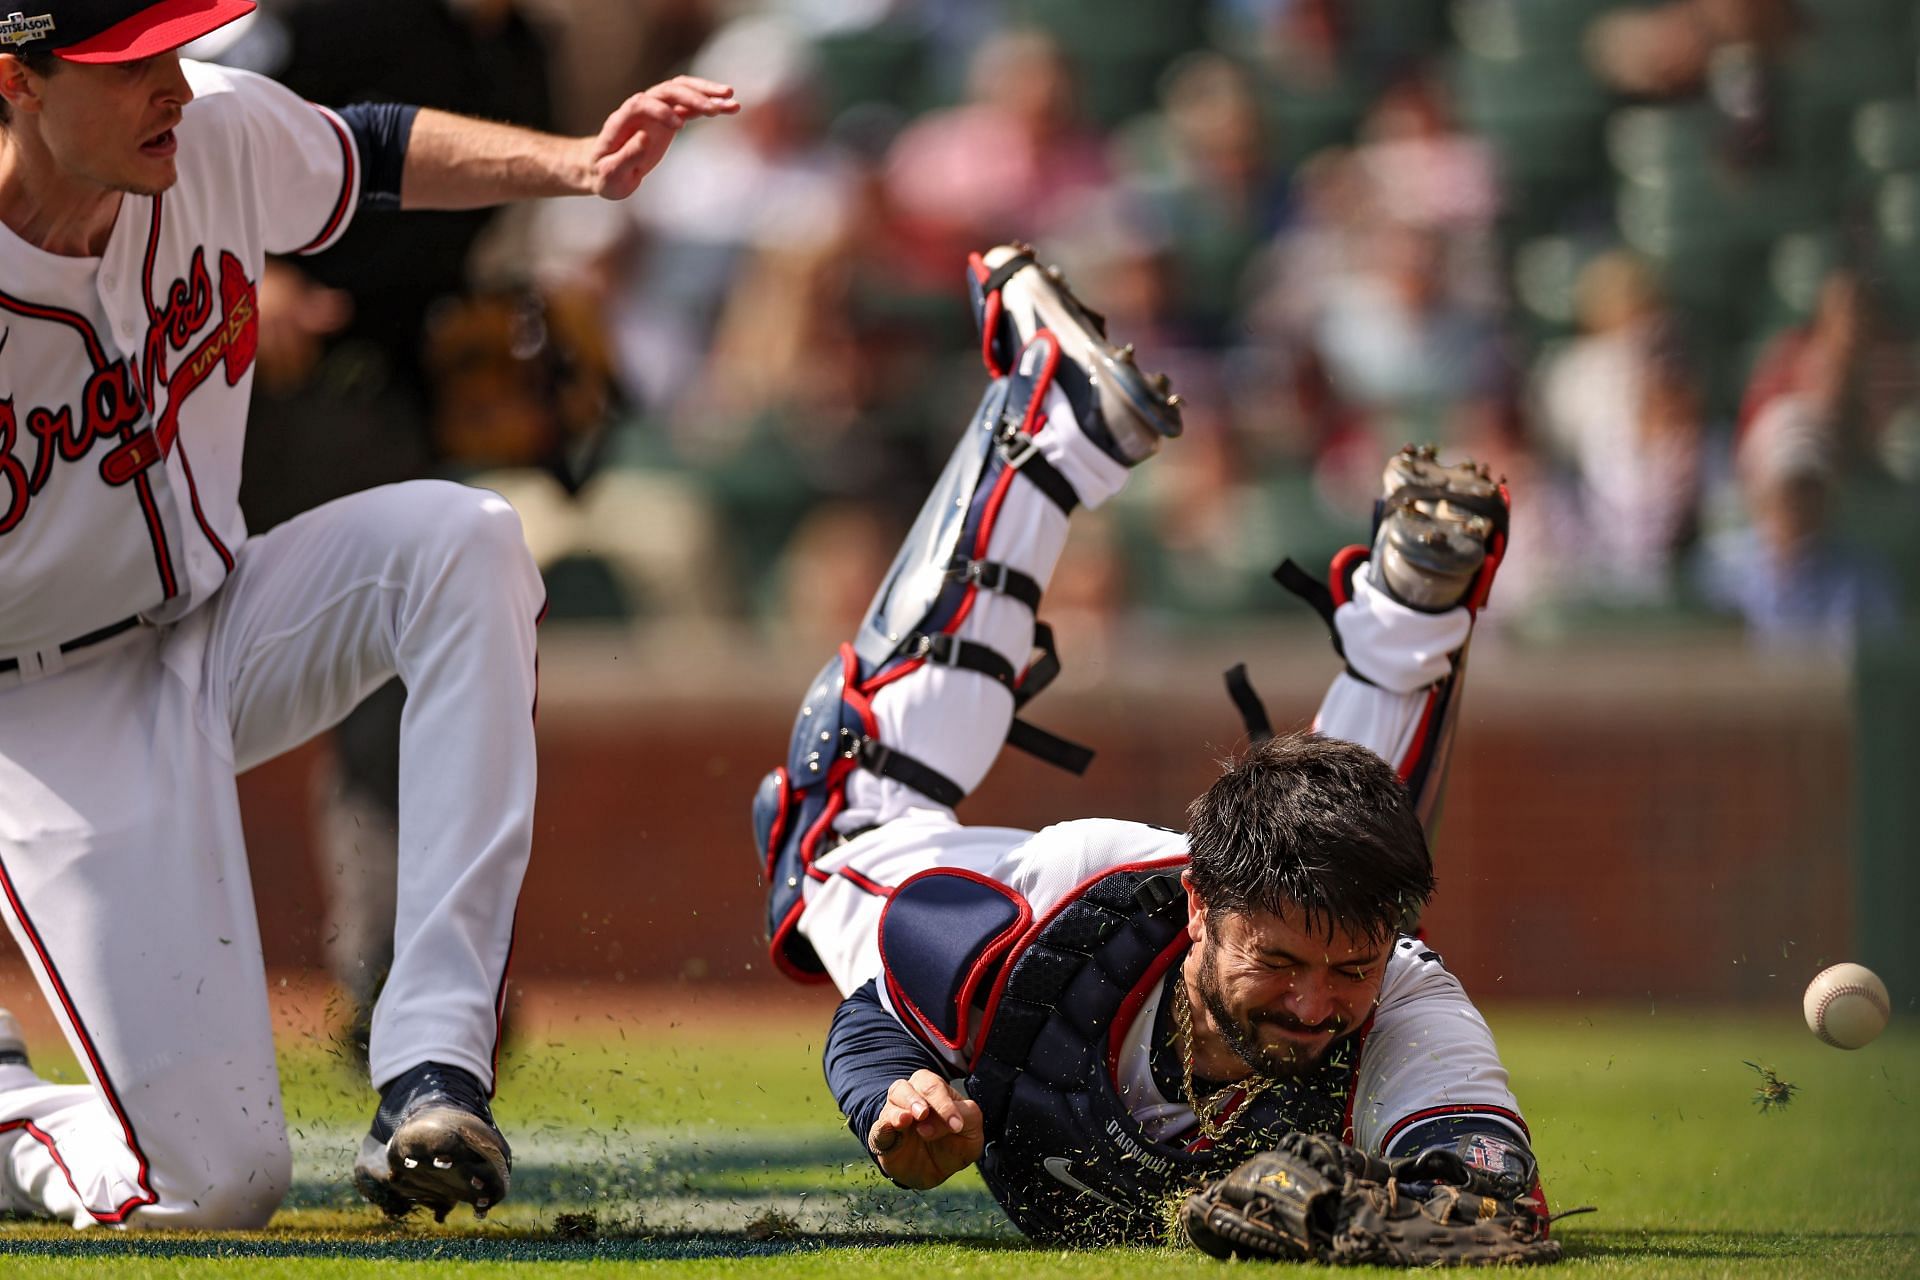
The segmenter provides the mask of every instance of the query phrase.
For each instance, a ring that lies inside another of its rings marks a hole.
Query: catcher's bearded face
[[[170,188],[177,180],[175,127],[193,96],[175,51],[148,58],[112,64],[63,64],[51,75],[34,78],[36,93],[28,108],[40,141],[58,168],[68,177],[94,187],[142,195],[156,195]],[[16,103],[16,129],[24,110]]]
[[[1260,911],[1209,913],[1193,898],[1188,931],[1194,942],[1184,968],[1194,1009],[1195,1071],[1215,1079],[1233,1079],[1243,1072],[1221,1071],[1221,1050],[1259,1074],[1282,1078],[1302,1074],[1319,1062],[1337,1041],[1363,1024],[1378,999],[1394,938],[1372,939],[1335,926],[1331,936],[1303,928],[1299,918]]]

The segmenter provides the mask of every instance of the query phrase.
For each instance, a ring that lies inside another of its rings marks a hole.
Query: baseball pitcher
[[[251,11],[252,0],[33,0],[0,6],[0,907],[91,1083],[55,1087],[33,1076],[12,1018],[0,1018],[0,1208],[88,1223],[232,1229],[264,1224],[289,1188],[290,1163],[234,776],[333,725],[365,694],[397,674],[409,691],[401,738],[398,904],[391,978],[373,1020],[369,1064],[380,1102],[354,1169],[360,1190],[391,1213],[469,1203],[482,1214],[507,1192],[512,1157],[489,1112],[500,1007],[535,793],[535,628],[545,597],[512,509],[492,494],[438,481],[399,484],[334,501],[250,541],[236,503],[264,255],[324,251],[361,211],[476,206],[530,196],[631,194],[688,119],[735,112],[727,86],[681,77],[626,100],[593,138],[557,138],[401,105],[320,108],[260,77],[181,60],[177,47]]]

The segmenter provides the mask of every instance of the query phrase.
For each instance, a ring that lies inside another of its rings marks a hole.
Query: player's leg
[[[545,597],[512,509],[492,493],[443,482],[419,481],[376,489],[325,504],[249,543],[222,594],[209,608],[204,660],[211,715],[232,726],[236,766],[245,770],[337,722],[366,694],[397,674],[408,689],[400,729],[399,859],[392,966],[373,1018],[369,1071],[384,1100],[355,1177],[362,1189],[392,1211],[417,1201],[442,1212],[458,1200],[486,1209],[505,1192],[509,1157],[487,1110],[515,906],[530,847],[534,791],[535,626]],[[376,1176],[390,1163],[392,1181]]]
[[[797,719],[788,761],[765,782],[755,804],[756,833],[770,889],[769,923],[776,963],[798,978],[854,969],[843,956],[864,949],[879,907],[872,888],[896,882],[917,848],[932,850],[936,830],[953,827],[952,806],[978,785],[1008,740],[1045,752],[1054,743],[1015,721],[1016,708],[1044,681],[1045,666],[1033,663],[1037,611],[1065,541],[1072,509],[1099,506],[1123,487],[1129,470],[1179,430],[1177,398],[1133,365],[1130,350],[1109,345],[1101,322],[1022,246],[1004,246],[970,261],[969,272],[991,385],[883,583],[860,630],[812,683]],[[910,813],[918,825],[912,842],[861,840],[861,856],[878,860],[864,872],[835,851],[849,834],[898,822]]]
[[[88,1223],[205,1228],[253,1228],[264,1224],[290,1185],[290,1166],[258,934],[225,726],[209,722],[165,632],[142,628],[53,676],[0,691],[0,907],[91,1085],[47,1085],[18,1061],[0,1067],[0,1200],[13,1211]]]
[[[1388,461],[1372,548],[1350,548],[1335,558],[1329,585],[1332,633],[1348,667],[1331,685],[1314,723],[1317,732],[1365,745],[1394,765],[1413,793],[1418,814],[1431,832],[1438,811],[1465,678],[1468,643],[1477,611],[1485,602],[1505,547],[1507,490],[1470,463],[1442,466],[1430,450],[1407,449]]]

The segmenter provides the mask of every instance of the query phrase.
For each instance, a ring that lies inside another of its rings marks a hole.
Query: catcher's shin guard
[[[992,384],[877,592],[855,641],[843,645],[812,684],[797,716],[786,762],[763,781],[753,806],[755,838],[769,890],[768,921],[773,962],[791,976],[808,981],[825,975],[817,956],[797,931],[806,879],[826,880],[813,863],[838,840],[834,822],[847,810],[847,781],[857,768],[897,781],[944,807],[956,805],[980,779],[950,777],[881,738],[872,700],[882,688],[931,666],[953,667],[1005,689],[1006,741],[1074,772],[1084,771],[1092,753],[1018,720],[1013,713],[1059,673],[1048,628],[1036,621],[1032,636],[1039,655],[1007,653],[957,634],[983,591],[1000,594],[1037,611],[1044,585],[1032,575],[987,555],[995,524],[1016,485],[1028,485],[1063,514],[1080,504],[1073,486],[1034,442],[1044,425],[1043,405],[1061,361],[1058,341],[1041,333],[1022,352],[1013,373]]]

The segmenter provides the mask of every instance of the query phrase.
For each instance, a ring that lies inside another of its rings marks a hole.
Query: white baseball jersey
[[[155,622],[176,619],[203,602],[227,578],[246,533],[238,504],[243,439],[257,339],[256,289],[265,253],[311,253],[335,242],[347,226],[359,195],[359,167],[350,134],[337,116],[252,73],[184,62],[194,94],[177,129],[179,182],[159,197],[125,195],[106,249],[99,259],[49,255],[0,224],[0,656],[18,658],[25,674],[60,666],[58,645],[136,614]]]
[[[42,1083],[23,1065],[0,1067],[0,1209],[92,1223],[214,1228],[263,1226],[292,1182],[235,775],[336,724],[363,696],[396,675],[404,684],[393,963],[373,1021],[369,1067],[376,1086],[425,1061],[448,1064],[491,1082],[515,904],[530,849],[535,788],[535,627],[545,593],[512,508],[495,494],[435,480],[392,485],[329,502],[249,540],[237,503],[264,255],[324,249],[342,233],[361,193],[355,143],[340,118],[255,75],[184,63],[194,95],[176,129],[178,181],[159,197],[122,196],[105,252],[96,260],[48,255],[0,225],[0,912],[91,1083]],[[60,647],[138,615],[147,623],[63,654]]]
[[[1187,853],[1185,834],[1138,823],[1108,819],[1076,820],[1034,832],[961,826],[940,810],[918,809],[839,848],[820,864],[834,874],[810,899],[802,928],[844,989],[850,990],[879,974],[876,917],[883,898],[873,891],[933,867],[963,868],[1019,892],[1040,920],[1075,886],[1107,869],[1145,864],[1179,867]],[[1485,1114],[1527,1141],[1516,1100],[1484,1019],[1436,953],[1415,938],[1402,938],[1390,955],[1376,1012],[1361,1034],[1351,1113],[1352,1141],[1364,1149],[1391,1154],[1393,1140],[1415,1122],[1435,1116],[1465,1112]],[[1126,1033],[1116,1080],[1134,1118],[1155,1138],[1177,1136],[1195,1124],[1189,1104],[1162,1095],[1151,1072],[1152,1039],[1163,989],[1157,983]],[[964,1076],[964,1054],[945,1053],[950,1068]],[[892,1009],[884,982],[880,998]]]

